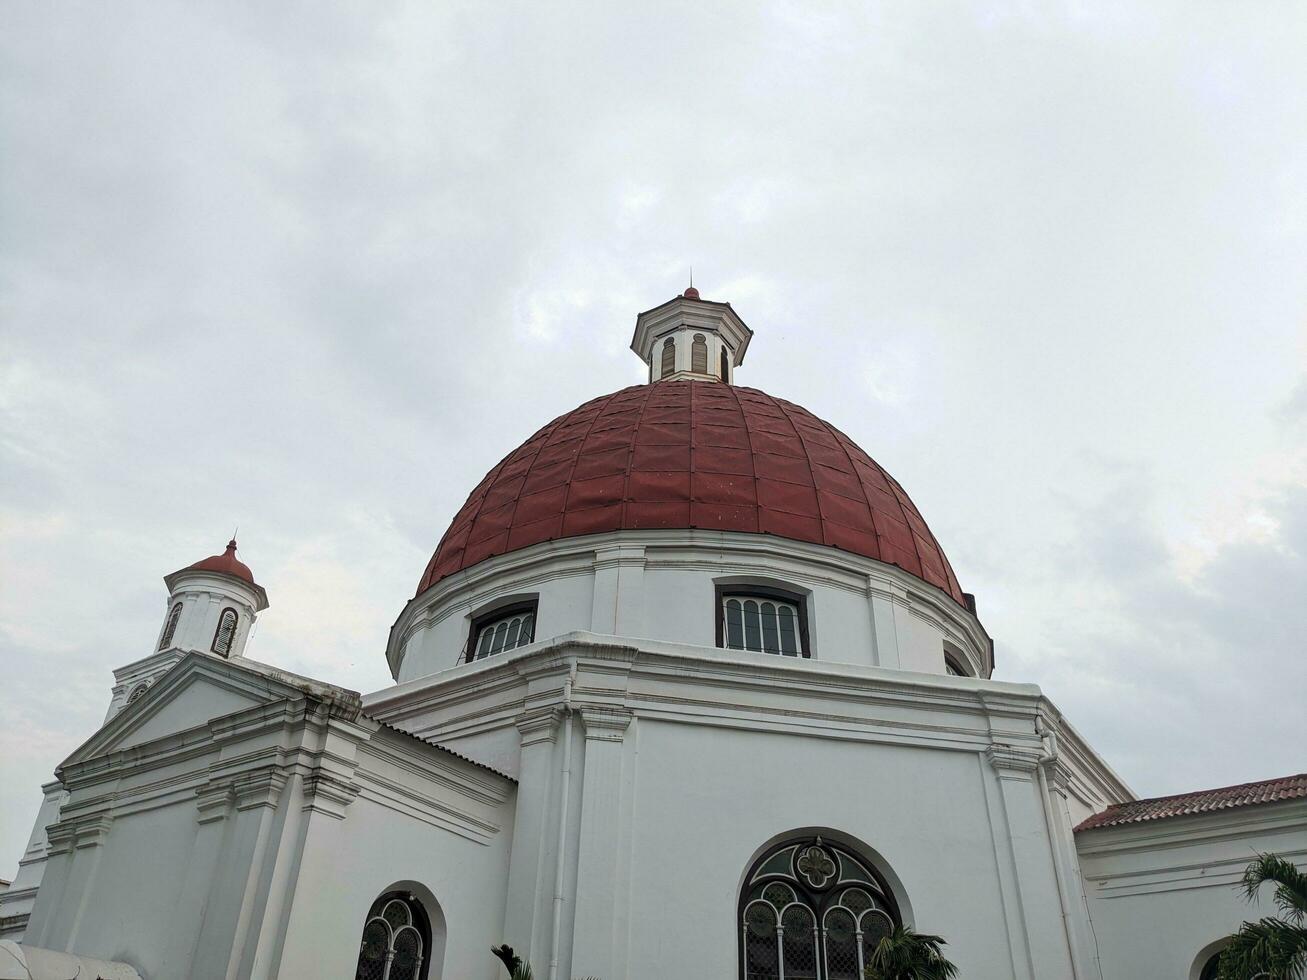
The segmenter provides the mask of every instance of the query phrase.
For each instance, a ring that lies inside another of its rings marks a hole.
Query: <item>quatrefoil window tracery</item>
[[[825,842],[820,836],[780,843],[757,859],[750,869],[740,899],[740,980],[859,980],[875,947],[901,922],[894,899],[882,877],[868,863],[843,845]]]
[[[821,888],[834,878],[838,866],[819,841],[801,851],[796,863],[797,869],[807,883],[814,888]]]

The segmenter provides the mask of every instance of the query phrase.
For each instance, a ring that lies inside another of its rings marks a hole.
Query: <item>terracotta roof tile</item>
[[[1110,806],[1105,810],[1088,818],[1075,828],[1077,832],[1087,830],[1156,820],[1179,816],[1195,815],[1248,806],[1297,799],[1307,798],[1307,772],[1285,777],[1169,796],[1138,800]]]

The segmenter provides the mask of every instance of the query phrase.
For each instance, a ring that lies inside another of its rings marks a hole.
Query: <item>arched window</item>
[[[696,334],[693,339],[691,353],[691,368],[694,373],[706,374],[708,370],[708,357],[706,339],[702,334]]]
[[[132,704],[147,692],[149,685],[149,681],[139,685],[131,691],[126,700],[126,704]]]
[[[717,587],[718,600],[717,619],[717,645],[724,648],[802,657],[809,657],[805,603],[800,596],[776,590],[745,586],[738,590]]]
[[[470,632],[470,640],[466,659],[470,662],[524,646],[534,641],[534,636],[537,600],[528,601],[497,609],[475,619]]]
[[[861,980],[871,951],[901,920],[889,888],[869,864],[844,848],[817,837],[787,842],[769,850],[754,864],[746,878],[739,905],[740,979],[746,980]]]
[[[355,980],[425,980],[428,974],[431,933],[429,920],[421,903],[412,895],[400,892],[391,892],[382,896],[374,902],[364,926]]]
[[[661,357],[660,378],[664,378],[675,372],[675,346],[673,338],[667,338],[663,345]]]
[[[230,652],[238,623],[238,615],[234,609],[227,608],[222,611],[211,647],[212,651],[226,657]]]
[[[720,377],[722,381],[729,382],[729,357],[724,344],[720,352]]]
[[[179,602],[174,604],[169,613],[166,622],[158,647],[159,651],[165,649],[172,643],[182,610],[182,603]]]

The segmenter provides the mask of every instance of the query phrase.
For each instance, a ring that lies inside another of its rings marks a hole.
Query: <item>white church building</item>
[[[943,936],[964,980],[1196,980],[1251,910],[1232,886],[1258,850],[1307,864],[1307,775],[1146,801],[1137,798],[1036,685],[995,677],[993,643],[937,540],[901,485],[837,428],[783,398],[735,384],[754,334],[729,304],[704,300],[694,289],[638,316],[631,349],[649,366],[649,382],[586,401],[509,452],[469,494],[394,624],[384,650],[395,684],[366,696],[249,659],[249,631],[270,600],[231,542],[224,553],[169,574],[162,626],[147,657],[117,669],[106,720],[53,774],[15,881],[0,897],[0,977],[355,978],[362,980],[495,980],[505,975],[489,948],[507,942],[534,965],[537,980],[859,980],[868,949],[896,923]]]

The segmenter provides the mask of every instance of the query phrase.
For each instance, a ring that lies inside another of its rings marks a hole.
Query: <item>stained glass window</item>
[[[355,980],[426,980],[428,964],[425,957],[430,943],[430,927],[425,911],[415,897],[400,893],[389,893],[374,902],[364,926]]]
[[[861,980],[872,950],[899,922],[896,905],[885,883],[869,864],[845,848],[817,837],[788,842],[770,850],[756,861],[747,877],[740,910],[740,975],[743,980]]]

